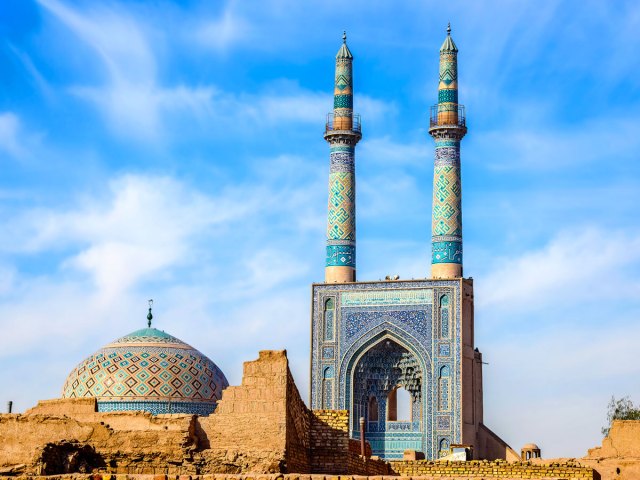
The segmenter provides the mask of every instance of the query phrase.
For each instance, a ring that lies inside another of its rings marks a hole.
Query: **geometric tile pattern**
[[[451,131],[447,130],[438,134],[436,141],[434,168],[432,230],[432,264],[443,263],[462,264],[462,220],[460,158],[460,133],[455,131],[455,126]],[[440,51],[438,106],[438,125],[458,125],[458,91],[457,48],[450,35],[450,28]]]
[[[461,201],[460,168],[455,166],[447,165],[445,166],[438,166],[434,168],[433,214],[432,225],[433,235],[447,235],[462,236]]]
[[[346,94],[334,95],[334,108],[338,109],[339,108],[344,108],[353,109],[353,96],[349,94],[349,95]]]
[[[327,229],[326,267],[348,267],[355,268],[356,263],[355,176],[355,144],[359,139],[353,131],[353,100],[352,63],[353,57],[346,44],[346,33],[343,37],[343,43],[336,56],[333,117],[335,129],[341,131],[341,135],[326,137],[330,144],[330,161]]]
[[[178,412],[200,414],[212,411],[228,383],[222,371],[207,357],[189,345],[170,335],[154,328],[144,328],[116,340],[82,361],[69,375],[63,388],[62,398],[97,397],[99,408],[115,410],[129,408],[144,410],[154,413]]]
[[[439,90],[457,90],[457,52],[445,51],[440,51],[439,80]]]
[[[443,263],[453,263],[462,264],[462,241],[446,241],[440,242],[432,241],[432,264]]]
[[[461,299],[459,282],[454,280],[420,280],[420,281],[376,282],[341,284],[317,284],[313,286],[311,382],[311,408],[349,409],[351,413],[350,433],[354,438],[359,438],[358,417],[368,418],[368,397],[375,396],[378,407],[378,420],[367,423],[367,435],[375,454],[387,459],[401,458],[403,449],[410,448],[425,452],[428,458],[437,458],[440,439],[455,443],[461,442],[461,370],[462,355],[460,313]],[[389,390],[400,384],[414,395],[411,421],[394,422],[386,420],[385,409]],[[327,342],[325,334],[327,319],[333,324],[332,339]],[[325,375],[329,366],[336,376],[328,381]],[[446,365],[449,375],[441,381],[440,372]],[[437,407],[446,403],[446,411]]]
[[[344,266],[355,267],[356,263],[355,250],[355,245],[327,245],[326,249],[327,253],[326,262],[326,266]]]
[[[327,238],[333,240],[355,240],[355,175],[351,172],[338,171],[330,173],[329,180],[328,224],[327,229]]]

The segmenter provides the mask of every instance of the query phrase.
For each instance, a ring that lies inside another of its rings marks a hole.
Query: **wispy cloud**
[[[18,58],[29,75],[33,83],[46,99],[53,99],[54,95],[54,90],[46,79],[35,65],[29,55],[24,51],[11,44],[10,43],[9,48],[17,58]]]
[[[593,299],[593,292],[598,291],[600,295],[633,296],[640,293],[640,282],[634,278],[634,273],[640,266],[640,234],[632,230],[604,231],[597,228],[577,228],[558,234],[544,247],[505,257],[495,258],[493,263],[497,268],[490,266],[478,288],[478,308],[493,312],[492,316],[503,320],[521,313],[529,313],[569,302],[576,304]]]
[[[489,168],[508,171],[513,170],[548,172],[592,164],[605,160],[617,165],[636,160],[635,154],[640,148],[640,138],[634,133],[640,130],[640,118],[614,114],[563,127],[557,126],[551,128],[543,123],[532,121],[531,116],[528,122],[522,122],[493,131],[487,132],[475,140],[479,149],[487,153],[481,162]],[[554,113],[547,111],[546,118]],[[502,145],[500,149],[494,148],[498,144]],[[624,142],[619,141],[621,137],[626,138]]]
[[[162,113],[184,110],[197,114],[208,104],[214,92],[210,87],[189,87],[182,85],[166,88],[159,81],[156,57],[142,26],[130,13],[104,5],[85,11],[76,10],[56,0],[39,0],[40,4],[64,24],[97,54],[97,60],[107,74],[102,86],[74,86],[72,92],[94,103],[104,114],[114,130],[123,135],[150,140],[158,140],[163,132]]]
[[[25,152],[20,138],[21,125],[18,116],[11,112],[0,113],[0,149],[11,156],[20,156]]]
[[[225,50],[231,46],[239,43],[243,43],[251,38],[253,29],[250,23],[235,11],[236,2],[229,2],[217,18],[209,19],[197,26],[194,30],[191,36],[196,42],[206,49],[213,49],[220,52]]]

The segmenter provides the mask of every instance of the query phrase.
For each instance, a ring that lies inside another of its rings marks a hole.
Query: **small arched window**
[[[377,422],[379,418],[379,407],[377,399],[375,395],[373,395],[369,398],[368,405],[368,421],[373,422]]]
[[[450,444],[448,439],[444,438],[442,438],[439,443],[439,456],[441,457],[445,456],[449,454]]]
[[[441,367],[440,372],[438,383],[438,406],[439,410],[448,410],[450,407],[449,391],[450,387],[450,371],[449,367],[445,365],[446,366]]]
[[[450,316],[450,312],[449,299],[448,295],[443,295],[440,300],[440,336],[443,338],[449,338]]]
[[[334,337],[334,328],[335,306],[334,298],[330,298],[325,301],[324,308],[324,341],[333,341]]]
[[[329,366],[324,369],[323,373],[322,388],[322,398],[323,408],[328,409],[332,409],[333,399],[333,385],[334,371],[333,367]]]

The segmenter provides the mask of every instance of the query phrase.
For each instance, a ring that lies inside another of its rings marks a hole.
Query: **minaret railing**
[[[358,113],[351,116],[337,116],[333,113],[328,113],[326,119],[325,132],[334,131],[351,131],[361,134],[361,117]]]
[[[466,126],[465,106],[461,105],[452,106],[440,104],[439,105],[435,105],[430,108],[430,127],[453,125],[464,127]]]

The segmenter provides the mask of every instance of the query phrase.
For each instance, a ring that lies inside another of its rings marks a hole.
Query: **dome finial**
[[[448,35],[450,35],[451,31],[450,21],[449,23],[448,21],[447,34]]]
[[[346,31],[347,30],[343,31],[343,37],[342,35],[343,43],[347,44],[346,43],[347,35],[346,36]]]
[[[147,318],[148,322],[148,328],[151,328],[151,324],[153,317],[152,313],[153,299],[149,299],[148,302],[149,306]]]

